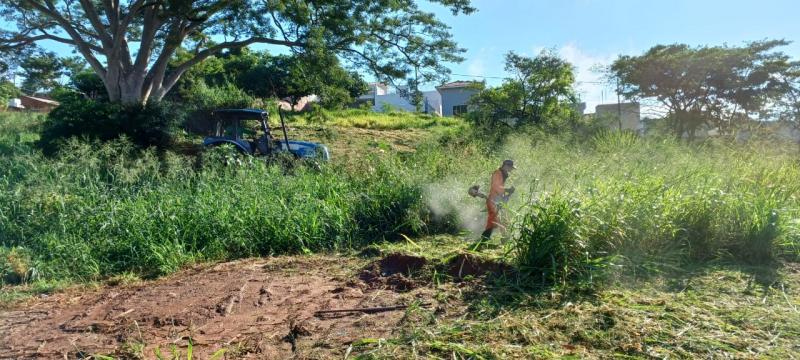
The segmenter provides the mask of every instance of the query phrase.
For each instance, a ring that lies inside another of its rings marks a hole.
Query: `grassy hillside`
[[[800,205],[797,198],[800,171],[793,150],[754,144],[735,146],[720,144],[689,146],[671,141],[644,140],[628,134],[603,134],[580,140],[534,134],[513,136],[501,145],[484,143],[458,120],[437,120],[435,136],[409,136],[426,117],[398,116],[399,130],[372,130],[368,142],[353,141],[363,129],[337,125],[299,125],[301,137],[320,132],[339,160],[318,170],[301,167],[290,169],[252,159],[241,166],[227,168],[211,158],[197,159],[173,154],[134,150],[123,141],[98,146],[75,141],[56,158],[45,158],[31,145],[36,138],[36,118],[4,114],[0,120],[1,149],[0,232],[5,282],[36,279],[96,279],[126,272],[147,276],[169,273],[188,263],[262,255],[357,248],[370,243],[444,231],[480,230],[482,203],[465,195],[469,184],[486,185],[488,174],[504,158],[514,158],[520,168],[509,181],[519,189],[506,211],[509,262],[545,281],[564,281],[573,276],[583,276],[612,264],[638,270],[662,268],[725,259],[759,265],[798,255]],[[357,124],[347,112],[333,124]],[[387,115],[376,115],[376,122],[387,121]]]
[[[46,158],[34,147],[41,117],[0,112],[0,299],[4,302],[69,284],[128,283],[173,273],[192,264],[270,255],[324,253],[340,256],[340,266],[326,270],[344,274],[343,284],[363,282],[363,266],[399,253],[426,266],[397,280],[418,290],[402,297],[414,304],[435,300],[436,308],[411,305],[388,338],[364,338],[346,345],[332,343],[325,351],[363,358],[596,358],[790,357],[798,351],[795,339],[800,335],[797,261],[800,255],[800,169],[796,147],[771,142],[687,144],[668,139],[642,139],[631,134],[601,133],[588,137],[519,132],[500,141],[457,120],[346,111],[322,122],[295,116],[290,123],[291,137],[323,142],[330,146],[334,160],[318,169],[244,158],[242,165],[224,166],[214,151],[191,157],[178,152],[138,151],[125,141],[97,145],[74,140],[56,157]],[[504,158],[513,158],[519,168],[508,180],[518,190],[502,213],[507,228],[487,244],[474,243],[485,221],[484,202],[467,196],[466,189],[475,183],[486,189],[489,175]],[[133,353],[128,343],[116,353],[148,359],[143,341]],[[247,352],[246,343],[224,345],[232,359]],[[372,288],[372,300],[385,290]],[[197,144],[199,138],[187,136],[185,142]],[[483,277],[480,269],[489,269],[494,275]]]

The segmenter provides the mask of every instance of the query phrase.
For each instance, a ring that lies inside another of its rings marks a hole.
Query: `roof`
[[[454,81],[456,82],[452,82],[441,85],[435,88],[438,90],[445,89],[453,89],[462,88],[473,87],[479,84],[481,84],[480,83],[472,81]]]
[[[31,100],[48,104],[56,106],[60,105],[60,103],[56,101],[50,99],[46,99],[37,97],[23,95],[19,97],[22,98],[29,99]]]

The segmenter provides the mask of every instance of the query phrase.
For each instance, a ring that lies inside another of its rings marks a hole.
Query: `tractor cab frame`
[[[283,139],[276,139],[273,135],[269,123],[269,114],[266,110],[254,109],[223,109],[215,110],[212,114],[214,121],[214,133],[203,140],[204,147],[213,147],[228,144],[233,145],[240,153],[256,156],[271,156],[283,152],[288,152],[298,158],[328,161],[330,156],[328,149],[325,145],[311,142],[293,140],[289,140],[283,115],[279,112]],[[258,122],[257,130],[253,131],[252,127],[244,127],[243,121],[254,120]],[[246,138],[246,132],[256,136],[250,138]]]

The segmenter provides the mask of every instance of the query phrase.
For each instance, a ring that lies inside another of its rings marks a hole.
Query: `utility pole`
[[[616,79],[617,86],[617,90],[618,110],[618,117],[619,131],[622,131],[622,119],[621,102],[620,95],[621,91],[620,88],[619,78]]]

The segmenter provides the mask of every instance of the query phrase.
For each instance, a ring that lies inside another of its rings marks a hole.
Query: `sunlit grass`
[[[465,122],[463,119],[451,117],[440,117],[435,115],[421,114],[400,111],[381,113],[368,110],[354,109],[330,111],[323,110],[295,115],[291,117],[292,121],[301,124],[321,124],[345,127],[351,127],[382,130],[394,130],[415,128],[420,129],[435,127],[450,127],[465,126]]]

